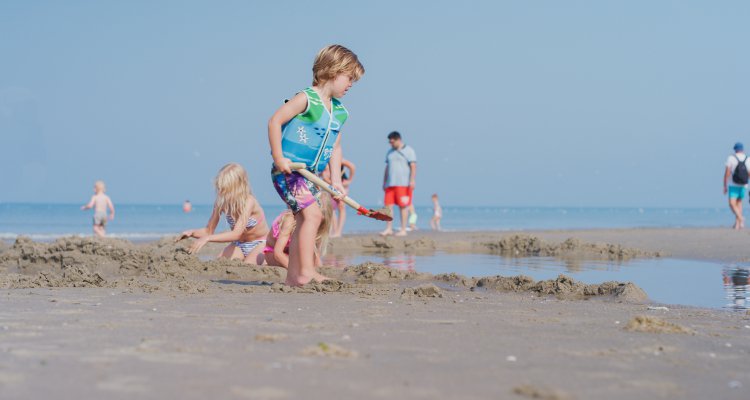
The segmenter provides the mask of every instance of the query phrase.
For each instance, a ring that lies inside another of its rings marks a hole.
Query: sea
[[[728,208],[641,208],[609,207],[535,207],[443,206],[442,228],[446,231],[493,231],[563,229],[659,227],[730,227],[734,220]],[[0,203],[0,240],[10,241],[21,235],[40,241],[50,241],[63,236],[92,234],[92,210],[82,211],[79,204]],[[191,213],[183,213],[181,204],[117,204],[115,220],[108,222],[107,235],[137,241],[149,241],[176,234],[184,230],[204,227],[212,210],[212,205],[194,205]],[[357,215],[353,210],[348,210],[344,233],[361,233],[376,232],[384,229],[385,223]],[[425,230],[430,229],[431,207],[416,207],[418,218],[417,228]],[[271,220],[283,210],[281,206],[268,206],[264,208],[267,219]],[[217,229],[227,229],[226,223],[222,221]]]

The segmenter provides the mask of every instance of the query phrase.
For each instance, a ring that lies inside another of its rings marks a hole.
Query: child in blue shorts
[[[331,183],[340,193],[346,193],[341,181],[341,162],[340,129],[347,119],[349,113],[339,100],[364,73],[364,68],[352,51],[341,45],[330,45],[320,50],[314,62],[312,86],[301,91],[277,110],[269,120],[268,133],[273,160],[272,179],[277,192],[294,214],[296,223],[289,250],[289,260],[286,283],[291,286],[300,286],[314,280],[319,282],[328,279],[315,270],[315,242],[318,228],[324,218],[318,201],[319,188],[291,169],[291,163],[304,163],[311,172],[320,174],[330,162]]]

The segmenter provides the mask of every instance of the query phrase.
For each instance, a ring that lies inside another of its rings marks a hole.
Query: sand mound
[[[404,288],[402,292],[400,297],[403,299],[426,298],[442,298],[443,296],[442,291],[436,286],[432,284],[427,284],[419,286],[408,288]]]
[[[637,316],[632,318],[624,328],[625,330],[638,332],[659,333],[669,333],[690,334],[694,334],[694,331],[685,327],[669,322],[657,317],[647,316]]]
[[[188,254],[184,244],[165,239],[149,245],[135,245],[125,240],[72,237],[61,238],[52,243],[37,243],[25,237],[19,237],[11,247],[0,254],[0,268],[10,272],[0,277],[0,287],[11,288],[52,287],[118,287],[151,291],[162,289],[170,289],[191,292],[204,292],[207,288],[206,276],[224,279],[270,280],[283,279],[285,272],[279,268],[259,267],[250,267],[240,261],[222,260],[203,262],[195,256]]]
[[[367,236],[365,237],[349,237],[332,239],[329,243],[330,249],[366,249],[389,250],[410,250],[414,251],[427,250],[432,250],[436,249],[436,242],[432,239],[423,237],[414,239],[408,238],[398,238],[390,236],[386,237],[373,237]]]
[[[587,243],[575,238],[570,238],[561,243],[548,243],[537,237],[529,235],[511,235],[494,242],[485,242],[481,244],[489,250],[506,256],[521,257],[537,256],[550,257],[574,257],[599,258],[611,260],[625,260],[637,257],[658,257],[661,253],[653,253],[614,244]]]
[[[402,280],[406,280],[425,279],[431,277],[431,274],[419,273],[412,271],[404,271],[391,268],[382,264],[366,262],[355,266],[351,266],[344,269],[342,276],[346,278],[352,279],[357,283],[387,283]]]
[[[567,400],[573,398],[563,392],[558,390],[533,386],[533,385],[526,384],[524,385],[520,385],[513,388],[513,393],[527,398],[547,400]]]
[[[584,284],[564,275],[560,275],[554,280],[535,281],[528,276],[521,275],[510,277],[499,276],[481,278],[476,282],[476,287],[508,292],[534,292],[540,295],[552,295],[561,299],[582,299],[593,296],[610,296],[619,301],[633,303],[640,303],[648,301],[648,297],[644,291],[634,284],[611,281],[600,284]]]
[[[454,287],[468,287],[468,288],[476,286],[477,282],[477,279],[468,277],[455,273],[447,273],[443,274],[439,274],[434,276],[435,281],[445,282],[449,284]]]

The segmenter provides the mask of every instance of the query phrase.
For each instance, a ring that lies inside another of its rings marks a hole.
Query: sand
[[[554,280],[536,281],[527,277],[468,277],[456,273],[436,275],[395,270],[373,263],[323,270],[336,280],[293,289],[282,284],[285,272],[278,268],[248,266],[237,261],[204,261],[186,253],[187,242],[175,244],[168,240],[147,244],[134,244],[126,241],[67,238],[49,244],[22,239],[0,250],[0,398],[197,398],[279,399],[288,398],[540,398],[544,399],[631,398],[749,398],[750,374],[746,367],[750,349],[750,314],[670,306],[668,311],[648,309],[648,295],[629,282],[579,283],[563,275]],[[361,236],[332,241],[331,251],[344,253],[449,251],[483,252],[514,255],[613,260],[670,255],[688,258],[740,261],[750,256],[746,250],[728,253],[748,237],[746,233],[696,230],[626,230],[512,233],[461,233],[413,236],[404,240]],[[217,251],[210,245],[205,254]]]

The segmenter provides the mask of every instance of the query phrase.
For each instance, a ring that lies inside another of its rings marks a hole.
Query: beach
[[[117,239],[64,238],[48,244],[23,239],[0,247],[0,317],[0,398],[37,398],[248,398],[253,399],[314,398],[540,398],[544,399],[645,398],[748,398],[750,375],[746,367],[750,348],[750,315],[739,311],[653,304],[638,286],[622,282],[584,284],[562,277],[544,282],[519,277],[461,276],[462,265],[456,265],[455,274],[435,274],[390,268],[371,263],[322,270],[335,281],[296,288],[281,285],[285,272],[277,268],[247,266],[235,261],[205,261],[220,248],[208,245],[199,258],[186,253],[187,242],[174,244],[168,239],[140,245]],[[331,254],[413,253],[438,252],[461,254],[487,253],[515,257],[546,257],[613,260],[670,257],[731,263],[748,261],[747,233],[713,228],[697,229],[615,229],[559,231],[418,233],[404,239],[357,235],[331,241]]]

